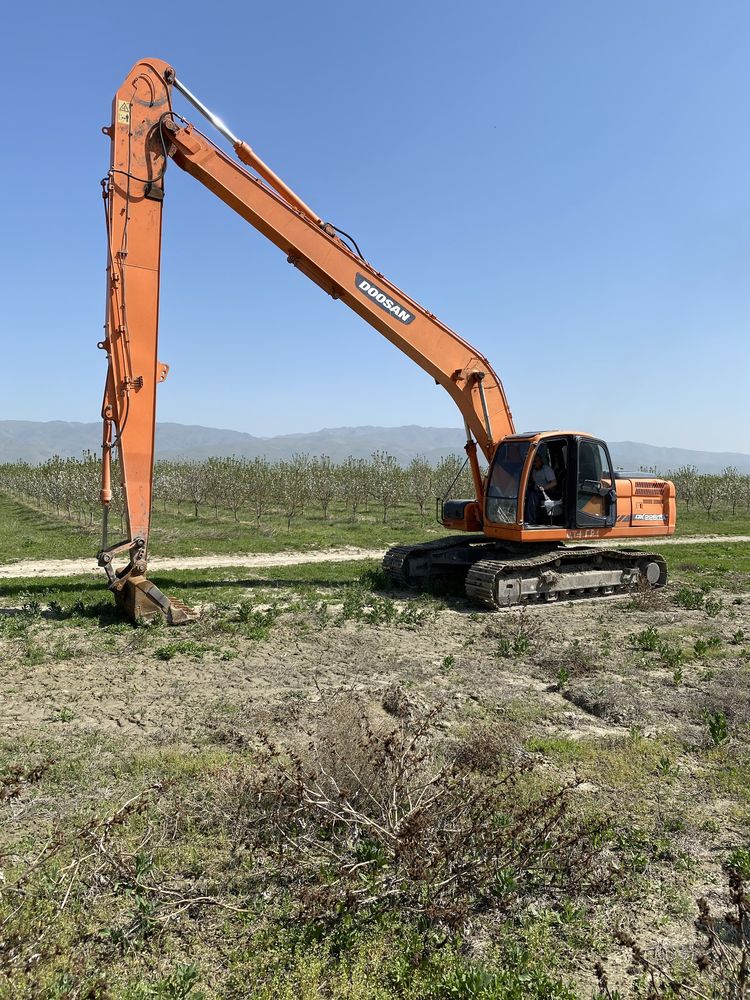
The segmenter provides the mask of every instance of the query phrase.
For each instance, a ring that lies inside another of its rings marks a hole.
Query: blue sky
[[[503,379],[518,428],[575,427],[612,439],[750,453],[750,336],[750,129],[750,5],[744,2],[549,0],[530,2],[432,2],[229,4],[11,4],[4,11],[0,276],[3,377],[0,419],[98,419],[105,368],[97,347],[103,319],[105,247],[99,181],[108,167],[108,142],[99,129],[109,122],[112,95],[134,61],[148,55],[171,60],[180,78],[263,156],[320,215],[353,234],[370,262],[485,353]],[[460,416],[445,393],[386,341],[288,265],[283,255],[173,164],[168,170],[163,253],[160,357],[173,367],[160,393],[159,418],[270,434],[361,424],[461,426]]]

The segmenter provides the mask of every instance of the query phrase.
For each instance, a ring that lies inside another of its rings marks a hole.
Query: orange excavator
[[[162,593],[147,576],[152,494],[157,386],[165,380],[169,367],[157,359],[160,251],[165,172],[169,159],[198,180],[283,252],[288,262],[335,299],[341,300],[445,388],[462,413],[475,497],[441,502],[441,524],[460,533],[430,542],[392,548],[384,557],[383,570],[398,585],[419,587],[462,578],[468,597],[492,609],[534,601],[617,593],[638,586],[663,586],[667,569],[661,556],[637,549],[580,543],[670,535],[676,526],[674,484],[649,475],[615,472],[606,443],[574,430],[516,432],[502,384],[485,357],[365,261],[352,237],[322,219],[180,82],[169,63],[146,58],[135,65],[115,95],[111,125],[102,130],[111,140],[111,166],[102,186],[107,224],[107,309],[104,338],[98,345],[107,354],[108,366],[102,413],[104,425],[101,499],[104,507],[103,546],[97,557],[120,608],[134,621],[162,616],[175,625],[195,617],[188,607]],[[109,545],[107,530],[113,448],[119,454],[128,536]],[[232,145],[236,161],[172,108],[176,90]]]

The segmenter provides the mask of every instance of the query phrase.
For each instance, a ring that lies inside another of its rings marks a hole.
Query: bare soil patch
[[[649,601],[641,596],[598,602],[587,601],[496,613],[478,611],[465,603],[373,591],[364,584],[310,592],[289,586],[237,588],[235,602],[206,608],[201,620],[183,629],[133,628],[112,619],[107,594],[76,606],[0,604],[1,701],[0,743],[7,768],[47,755],[56,761],[53,778],[42,777],[8,802],[0,846],[33,842],[62,821],[162,769],[179,781],[187,768],[199,799],[203,781],[221,781],[235,760],[251,770],[254,750],[270,739],[303,751],[320,727],[321,708],[335,698],[356,699],[383,732],[435,712],[436,755],[459,761],[477,774],[495,775],[502,762],[533,766],[536,781],[577,782],[574,803],[605,818],[607,863],[614,873],[609,891],[576,903],[575,915],[559,916],[558,943],[545,942],[550,958],[583,998],[595,991],[594,962],[603,961],[613,987],[630,988],[629,960],[612,931],[623,928],[666,961],[685,962],[693,952],[695,897],[703,894],[715,907],[727,909],[726,866],[729,855],[750,845],[750,594],[718,591],[689,594],[677,603],[677,585]],[[479,924],[465,932],[467,953],[484,956],[495,931]],[[209,950],[201,956],[210,981],[226,972]],[[190,770],[208,754],[217,777]],[[269,565],[267,556],[247,565]],[[361,553],[346,548],[341,559]]]

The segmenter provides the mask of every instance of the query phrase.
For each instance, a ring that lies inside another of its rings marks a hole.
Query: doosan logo
[[[404,324],[410,324],[416,316],[387,295],[383,290],[379,288],[366,278],[358,273],[356,276],[356,287],[364,294],[370,298],[385,311]]]

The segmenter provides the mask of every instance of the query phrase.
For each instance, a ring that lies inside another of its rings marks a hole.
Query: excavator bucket
[[[179,625],[188,623],[197,619],[200,615],[181,601],[169,598],[145,576],[131,576],[120,590],[115,591],[116,604],[122,613],[134,623],[151,621],[161,616],[170,625]]]

